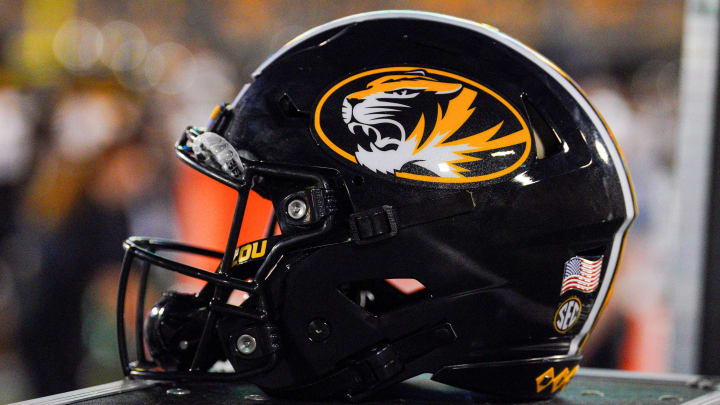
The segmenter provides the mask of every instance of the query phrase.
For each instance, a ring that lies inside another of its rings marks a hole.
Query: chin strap
[[[312,383],[280,392],[279,394],[300,398],[315,399],[341,396],[348,400],[359,400],[382,388],[394,383],[400,376],[405,364],[455,340],[457,336],[450,323],[443,323],[416,333],[393,342],[379,345],[354,357],[334,372]]]
[[[353,241],[359,244],[368,244],[395,236],[399,229],[443,219],[473,211],[479,204],[480,196],[478,192],[462,191],[445,197],[397,207],[386,205],[351,214],[349,222]]]

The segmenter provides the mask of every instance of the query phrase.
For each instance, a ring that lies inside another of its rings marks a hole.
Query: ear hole
[[[366,311],[376,315],[381,315],[398,309],[416,304],[426,300],[432,298],[432,294],[421,282],[415,279],[374,279],[370,280],[355,281],[344,283],[338,287],[338,291],[351,301]]]
[[[521,97],[528,117],[535,145],[537,159],[543,159],[554,155],[562,151],[562,142],[557,134],[553,129],[545,118],[529,100],[524,93]]]

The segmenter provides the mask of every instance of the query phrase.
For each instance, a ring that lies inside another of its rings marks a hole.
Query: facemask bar
[[[323,190],[333,190],[332,184],[326,176],[309,168],[241,159],[242,165],[239,178],[198,160],[189,144],[193,137],[203,134],[202,129],[188,128],[174,147],[178,157],[193,168],[238,192],[238,196],[230,231],[224,253],[162,239],[142,237],[131,237],[124,242],[125,255],[122,266],[117,303],[117,325],[119,352],[125,376],[155,379],[191,378],[197,380],[240,380],[271,369],[279,358],[277,351],[273,352],[262,366],[240,373],[211,373],[200,370],[219,312],[258,322],[267,328],[273,328],[276,316],[266,302],[264,282],[270,271],[285,253],[300,247],[310,247],[331,232],[334,226],[336,209],[328,210],[326,216],[319,218],[319,223],[305,232],[281,238],[270,250],[250,281],[232,275],[232,262],[238,240],[249,192],[256,177],[277,178],[303,181]],[[149,270],[151,265],[161,269],[175,272],[208,282],[196,296],[208,302],[208,315],[190,369],[185,371],[171,371],[151,370],[156,364],[146,358],[143,331],[145,300]],[[138,361],[130,364],[125,331],[125,298],[132,264],[136,257],[141,263],[135,327],[136,350]],[[186,253],[221,259],[220,265],[215,273],[181,263],[159,255],[160,251]],[[225,303],[233,290],[242,291],[255,298],[256,310],[250,311]],[[272,233],[276,219],[274,217],[269,227]]]

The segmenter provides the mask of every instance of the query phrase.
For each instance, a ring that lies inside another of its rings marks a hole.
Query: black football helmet
[[[217,108],[207,128],[188,127],[176,145],[176,153],[186,164],[239,193],[224,253],[153,238],[131,237],[127,241],[118,299],[119,348],[126,375],[135,378],[252,382],[273,395],[301,398],[360,398],[421,373],[432,373],[435,381],[496,396],[527,399],[546,398],[563,389],[577,369],[583,347],[610,294],[625,236],[636,212],[630,177],[608,127],[577,86],[565,73],[538,53],[489,26],[437,14],[407,11],[361,13],[307,31],[265,60],[232,103]],[[247,196],[251,189],[273,203],[272,231],[277,223],[282,233],[237,247]],[[150,269],[167,270],[205,282],[196,293],[167,292],[154,305],[146,305]],[[217,271],[208,271],[182,263],[178,258],[189,253],[218,259]],[[138,290],[134,319],[125,320],[128,286]],[[414,279],[413,292],[396,288],[396,279]],[[236,290],[249,295],[240,305],[227,300]]]

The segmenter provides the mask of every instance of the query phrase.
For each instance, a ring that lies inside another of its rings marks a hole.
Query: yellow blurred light
[[[72,19],[65,22],[56,33],[53,42],[53,50],[56,57],[63,66],[71,70],[85,70],[91,68],[98,60],[103,48],[103,39],[99,29],[94,25],[88,21],[80,19]]]
[[[18,71],[23,78],[34,85],[40,86],[52,84],[56,80],[60,66],[53,56],[53,39],[58,28],[65,20],[73,15],[76,3],[72,0],[25,0],[23,4],[23,30],[9,40],[11,50],[11,63],[17,67]]]

